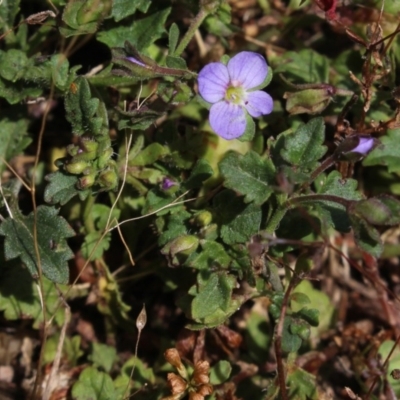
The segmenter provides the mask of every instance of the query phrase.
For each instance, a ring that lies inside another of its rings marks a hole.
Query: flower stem
[[[326,194],[314,194],[312,195],[308,195],[296,197],[289,199],[286,203],[286,209],[290,208],[293,206],[295,206],[304,202],[308,202],[317,200],[322,201],[329,201],[337,203],[341,205],[347,209],[349,205],[352,201],[338,196]]]
[[[333,165],[336,160],[335,155],[335,153],[324,160],[317,169],[316,169],[311,173],[310,178],[306,183],[302,185],[301,189],[305,189],[306,188],[323,172],[332,165]]]
[[[195,34],[196,31],[202,23],[207,16],[211,13],[212,7],[206,7],[202,6],[200,9],[199,13],[196,15],[192,21],[190,26],[186,33],[175,50],[174,55],[175,56],[180,56],[187,46]]]
[[[307,195],[295,197],[287,200],[279,205],[274,212],[272,216],[269,220],[265,229],[263,232],[267,234],[273,234],[278,228],[281,221],[288,210],[295,207],[299,204],[307,202],[318,201],[329,201],[337,203],[341,205],[347,209],[352,201],[338,196],[326,194],[314,194],[310,195]]]

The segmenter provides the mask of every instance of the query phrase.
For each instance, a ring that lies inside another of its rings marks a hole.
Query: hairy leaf
[[[207,274],[199,274],[198,277],[199,282],[197,292],[191,306],[192,316],[195,320],[200,321],[213,315],[218,310],[224,313],[228,312],[231,299],[232,290],[236,283],[236,279],[232,276],[222,273],[209,273]]]
[[[219,166],[221,173],[225,179],[224,186],[237,192],[245,196],[245,202],[248,203],[254,201],[255,204],[262,204],[267,200],[273,191],[272,183],[274,183],[275,169],[272,161],[268,159],[264,159],[255,152],[250,151],[243,156],[233,152],[228,153],[226,157],[220,162]]]
[[[58,210],[52,207],[46,206],[38,206],[37,211],[36,225],[37,231],[37,236],[36,241],[33,233],[35,220],[33,212],[26,216],[15,212],[13,218],[9,217],[0,225],[0,234],[5,236],[5,256],[8,261],[19,256],[34,277],[38,277],[38,268],[41,268],[44,275],[52,281],[58,283],[67,283],[69,278],[69,270],[67,261],[74,256],[65,239],[75,235],[75,233],[66,221],[58,215]],[[40,262],[37,258],[36,251],[36,245],[39,252]]]
[[[73,84],[75,85],[75,89],[68,92],[65,98],[66,119],[71,123],[73,129],[73,133],[77,135],[82,135],[86,133],[97,135],[102,133],[102,125],[104,121],[101,117],[95,117],[100,105],[99,99],[91,97],[91,93],[89,85],[86,79],[82,77],[78,77]]]
[[[225,190],[217,195],[214,201],[215,213],[221,225],[221,237],[226,244],[233,244],[237,242],[243,243],[249,240],[251,235],[255,234],[260,228],[262,212],[260,207],[253,203],[249,204],[245,204],[242,198],[236,196],[235,193],[230,190]]]
[[[114,386],[111,377],[105,373],[100,371],[93,367],[89,367],[84,369],[80,375],[78,381],[74,385],[72,389],[72,395],[74,399],[79,400],[109,400],[116,399]]]
[[[146,13],[151,4],[151,0],[137,0],[133,1],[129,0],[114,0],[112,4],[112,16],[116,22],[118,22],[126,17],[134,14],[138,10],[144,13]]]
[[[0,274],[0,308],[4,313],[5,318],[11,320],[18,320],[30,318],[33,319],[33,327],[38,330],[43,322],[43,312],[42,305],[45,304],[47,316],[54,315],[56,323],[61,326],[64,320],[64,311],[59,305],[60,294],[53,282],[45,277],[43,279],[43,297],[39,294],[37,282],[33,279],[29,270],[23,266],[19,260],[13,260],[1,265]],[[59,285],[58,289],[64,292],[66,288]]]
[[[57,171],[47,175],[45,178],[49,183],[45,189],[44,195],[44,199],[47,203],[52,204],[57,204],[64,205],[72,198],[76,195],[79,195],[80,200],[84,201],[90,193],[90,190],[81,190],[77,188],[78,179],[78,175],[70,175],[60,171]]]
[[[27,136],[28,120],[21,118],[16,121],[12,121],[7,118],[3,118],[0,122],[0,159],[9,160],[13,157],[21,153],[31,142],[31,138]],[[0,170],[4,170],[5,165],[0,161]]]
[[[156,40],[160,38],[165,32],[164,25],[168,16],[171,12],[171,8],[166,8],[162,10],[146,16],[140,19],[136,19],[133,23],[128,26],[119,26],[100,33],[98,34],[97,39],[111,47],[123,47],[126,39],[135,44],[136,49],[140,52],[144,51]]]
[[[294,132],[287,132],[280,140],[284,139],[284,147],[281,151],[281,155],[284,160],[297,168],[295,169],[306,173],[311,171],[317,167],[319,159],[326,153],[327,149],[323,144],[325,137],[325,128],[323,118],[314,118],[307,123],[302,125]]]

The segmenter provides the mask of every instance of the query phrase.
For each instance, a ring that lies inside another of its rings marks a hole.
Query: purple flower
[[[375,144],[375,142],[374,138],[370,137],[364,137],[360,136],[359,138],[359,142],[357,146],[350,151],[361,154],[364,156],[372,150]]]
[[[161,186],[163,190],[167,190],[174,186],[177,186],[178,184],[178,183],[166,177],[165,177],[162,182],[162,186]]]
[[[372,137],[367,135],[351,134],[346,137],[338,146],[335,151],[334,156],[339,161],[345,161],[356,162],[360,160],[368,154],[378,143],[376,139]]]
[[[244,134],[246,127],[246,119],[247,113],[253,117],[257,117],[271,113],[273,106],[273,101],[270,95],[260,90],[252,91],[251,90],[261,85],[267,76],[268,72],[268,66],[264,58],[257,53],[244,51],[231,58],[227,65],[220,62],[211,63],[205,66],[200,72],[198,78],[199,92],[202,98],[207,102],[212,104],[210,111],[209,121],[212,128],[217,134],[227,140],[234,139]]]

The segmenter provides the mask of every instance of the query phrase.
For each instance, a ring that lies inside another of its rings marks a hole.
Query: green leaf
[[[218,326],[226,322],[229,317],[236,312],[247,299],[244,295],[238,295],[231,299],[226,310],[218,309],[211,314],[207,316],[200,321],[196,321],[196,323],[192,323],[187,325],[187,329],[195,330],[210,329]]]
[[[116,22],[118,22],[126,17],[134,14],[138,10],[142,12],[142,13],[146,13],[151,4],[151,0],[137,0],[133,1],[129,0],[114,0],[112,3],[112,16]]]
[[[134,327],[134,322],[130,319],[129,314],[131,307],[122,301],[122,294],[114,276],[109,271],[107,266],[103,261],[102,266],[102,274],[100,288],[101,289],[100,296],[102,300],[96,304],[102,314],[106,315],[115,323],[122,326],[129,331],[133,331]]]
[[[318,326],[319,322],[319,312],[317,309],[304,307],[299,311],[296,314],[297,316],[302,318],[303,319],[309,324],[315,327]]]
[[[182,185],[186,189],[192,189],[201,187],[204,181],[205,181],[212,176],[214,172],[213,169],[207,160],[203,159],[199,159],[194,166],[191,171],[191,173],[187,180]]]
[[[226,252],[223,246],[219,243],[212,241],[205,240],[201,242],[201,251],[192,254],[190,258],[187,261],[187,265],[193,268],[201,270],[209,270],[213,268],[227,268],[230,264],[232,260],[230,256]]]
[[[29,97],[33,98],[37,98],[42,94],[43,90],[42,88],[34,86],[31,84],[24,83],[22,80],[14,83],[6,81],[0,79],[0,97],[5,98],[9,104],[15,104],[20,102],[24,100]]]
[[[66,118],[71,123],[74,135],[82,135],[89,132],[92,135],[98,135],[102,133],[103,118],[95,116],[100,106],[99,99],[91,97],[91,93],[89,85],[86,79],[82,77],[78,77],[74,82],[76,86],[75,90],[67,92],[65,99]]]
[[[356,202],[353,202],[347,211],[352,214],[356,214],[367,222],[372,225],[396,225],[400,223],[400,201],[393,197],[383,195],[374,197]]]
[[[63,36],[67,37],[86,34],[95,33],[101,20],[104,18],[107,11],[107,2],[99,2],[96,0],[76,0],[72,2],[68,2],[63,12],[62,19],[68,27],[59,27],[60,31]]]
[[[89,358],[95,366],[104,369],[105,372],[110,372],[113,365],[116,360],[117,356],[116,348],[100,343],[92,342],[92,352]]]
[[[76,366],[78,362],[78,359],[84,355],[84,352],[80,349],[81,343],[81,336],[77,335],[71,337],[65,336],[63,345],[62,356],[63,360],[68,360],[68,364],[71,366]],[[46,342],[43,361],[42,365],[50,364],[53,363],[56,356],[60,338],[60,334],[56,334],[56,335],[49,337]]]
[[[86,259],[95,260],[101,259],[105,251],[109,249],[111,237],[110,233],[106,234],[102,239],[102,232],[98,231],[94,231],[87,234],[81,248],[83,257]]]
[[[312,83],[325,82],[329,82],[329,63],[328,58],[310,49],[304,49],[297,52],[289,51],[270,61],[275,73],[286,73],[302,82]]]
[[[57,171],[47,175],[45,178],[49,183],[45,189],[44,195],[44,199],[47,203],[52,204],[57,204],[64,205],[72,198],[78,194],[81,201],[85,200],[91,192],[90,190],[81,190],[77,188],[77,184],[79,179],[77,175],[70,175],[61,171]]]
[[[37,239],[36,244],[39,251],[40,259],[40,265],[38,262],[35,249],[35,242],[33,234],[33,230],[35,219],[33,213],[24,216],[18,212],[14,212],[14,218],[8,217],[0,226],[0,234],[5,236],[5,256],[7,260],[19,257],[26,265],[33,277],[37,277],[39,265],[42,270],[43,274],[52,281],[58,283],[67,283],[69,279],[69,269],[67,261],[74,256],[66,241],[67,238],[75,235],[74,231],[64,219],[58,215],[58,210],[52,207],[46,206],[39,206],[37,209],[36,228],[37,226]]]
[[[277,236],[280,237],[297,240],[316,240],[321,227],[321,223],[320,219],[312,215],[305,216],[304,208],[298,208],[289,210],[281,221],[278,229],[276,232]],[[290,243],[288,244],[278,246],[283,251],[289,251],[297,247],[295,244]]]
[[[125,129],[131,129],[139,131],[141,130],[145,130],[153,124],[159,117],[161,113],[150,113],[144,112],[142,116],[139,112],[137,116],[130,119],[120,119],[118,122],[118,130],[121,131]]]
[[[15,18],[18,13],[20,9],[19,4],[20,6],[20,0],[3,0],[0,5],[0,19],[1,33],[7,32],[14,27]],[[15,34],[11,31],[10,34],[6,35],[3,39],[6,43],[10,43],[15,41]]]
[[[76,79],[76,71],[82,67],[77,66],[70,68],[69,62],[67,58],[63,55],[57,54],[59,55],[54,55],[51,59],[52,78],[54,83],[59,90],[65,91],[70,88],[71,83]]]
[[[179,39],[180,34],[179,29],[176,23],[173,23],[170,28],[169,33],[169,55],[173,56]]]
[[[130,377],[133,369],[134,369],[134,373],[132,377],[131,383],[131,387],[135,389],[141,389],[147,385],[154,385],[156,381],[156,378],[153,371],[153,368],[148,366],[147,364],[137,357],[133,356],[122,366],[120,375]],[[114,400],[124,399],[124,397],[115,397]],[[116,386],[118,386],[117,383],[116,381]],[[125,389],[127,387],[125,384]]]
[[[325,332],[331,327],[332,321],[335,311],[335,309],[330,299],[326,294],[319,290],[314,288],[311,282],[307,280],[303,280],[294,290],[293,295],[297,296],[300,295],[306,295],[310,302],[309,307],[317,309],[319,311],[318,322],[318,327],[311,327],[311,340],[315,343],[320,342],[321,334]],[[298,311],[302,308],[301,304],[296,302],[295,304],[291,303],[291,307],[294,312]]]
[[[170,204],[175,200],[175,196],[172,197],[165,192],[163,192],[157,188],[155,188],[148,191],[146,199],[146,203],[142,211],[143,215],[155,212],[157,210],[166,206]],[[167,214],[171,212],[176,212],[177,209],[182,209],[181,204],[176,206],[171,206],[169,209],[168,207],[156,214],[161,215]]]
[[[282,307],[283,301],[284,296],[282,292],[277,292],[272,295],[271,299],[271,303],[269,307],[269,311],[274,319],[277,320],[279,319]]]
[[[210,384],[213,385],[217,385],[221,384],[229,379],[232,370],[232,366],[231,365],[228,361],[224,360],[219,360],[210,370]]]
[[[380,139],[382,145],[376,147],[363,161],[363,165],[366,166],[382,165],[387,166],[389,172],[395,172],[400,171],[400,158],[399,154],[398,147],[400,140],[400,129],[394,129],[392,130],[388,130],[386,135]]]
[[[174,211],[170,216],[161,217],[156,220],[156,225],[161,233],[158,242],[160,246],[164,245],[171,240],[172,240],[179,236],[187,233],[187,221],[192,215],[183,209]]]
[[[146,16],[140,19],[136,19],[134,23],[127,26],[120,26],[101,32],[97,36],[97,40],[104,43],[110,47],[123,47],[126,40],[134,43],[138,52],[146,51],[149,47],[152,44],[164,34],[165,30],[164,26],[168,16],[171,12],[171,8],[167,8]]]
[[[372,255],[379,258],[383,250],[383,246],[379,231],[372,226],[365,220],[355,215],[350,215],[351,226],[352,226],[356,243],[361,249]]]
[[[254,139],[255,133],[256,128],[254,120],[247,112],[246,115],[246,126],[245,131],[242,136],[241,136],[237,139],[242,142],[250,142]]]
[[[174,239],[168,243],[161,249],[161,253],[167,256],[169,260],[169,264],[174,266],[178,266],[184,261],[188,258],[188,256],[196,250],[199,244],[199,240],[197,236],[191,235],[181,235]]]
[[[295,302],[301,305],[306,305],[310,303],[310,299],[309,298],[306,294],[299,292],[295,292],[290,296],[290,300]]]
[[[170,68],[180,69],[183,70],[187,69],[187,65],[185,60],[184,59],[180,57],[176,57],[170,56],[168,55],[166,58],[166,66]]]
[[[43,322],[43,312],[42,305],[44,304],[46,308],[46,314],[51,316],[55,315],[55,320],[58,326],[61,326],[64,320],[64,310],[59,305],[60,296],[59,292],[53,283],[45,277],[43,277],[43,298],[39,293],[37,287],[37,283],[32,277],[29,271],[17,260],[13,260],[9,262],[2,261],[0,272],[0,310],[4,311],[5,318],[9,320],[16,320],[32,318],[34,320],[33,325],[34,329],[39,329]],[[59,285],[58,288],[64,292],[67,288]]]
[[[275,174],[275,169],[271,159],[264,159],[255,152],[250,151],[243,156],[233,152],[229,152],[219,164],[220,171],[224,178],[224,186],[237,192],[245,196],[244,200],[247,203],[254,201],[256,205],[262,204],[267,200],[273,191],[273,185]]]
[[[290,332],[295,335],[297,335],[303,340],[308,340],[310,336],[310,325],[305,321],[301,319],[296,319],[294,318],[290,326]]]
[[[348,179],[344,181],[338,171],[332,171],[326,178],[319,178],[319,184],[316,191],[320,194],[325,194],[334,195],[349,200],[361,200],[362,196],[357,190],[358,182],[353,179]],[[346,210],[344,206],[335,202],[329,201],[319,200],[313,203],[318,206],[318,212],[322,217],[327,219],[327,223],[332,226],[337,230],[341,232],[347,232],[350,228],[350,222]]]
[[[106,227],[110,212],[111,208],[103,204],[95,203],[91,209],[90,216],[91,220],[93,221],[95,225],[97,230],[104,230]],[[114,207],[111,213],[110,221],[114,220],[118,220],[120,215],[120,210]]]
[[[288,132],[283,135],[284,143],[284,148],[280,151],[281,156],[285,161],[294,166],[299,170],[303,172],[309,172],[316,168],[318,164],[318,160],[326,153],[327,149],[323,144],[325,137],[325,131],[324,120],[321,118],[314,118],[306,124],[302,124],[295,132]]]
[[[235,278],[224,273],[212,273],[205,277],[198,276],[198,293],[193,300],[191,308],[192,316],[195,320],[200,320],[209,316],[219,309],[223,311],[226,311],[231,298],[232,290],[236,284],[236,280]]]
[[[72,391],[72,396],[74,400],[114,400],[116,399],[114,386],[111,377],[107,374],[98,370],[93,367],[88,367],[80,374],[79,379],[73,386]]]
[[[235,193],[230,190],[225,190],[216,196],[214,200],[215,214],[219,220],[221,226],[221,237],[226,244],[243,243],[249,240],[252,235],[259,231],[261,222],[262,212],[260,207],[253,203],[249,204],[245,204],[242,198],[236,196]]]
[[[284,320],[284,322],[282,334],[282,351],[285,353],[297,352],[302,344],[302,340],[297,334],[293,334],[291,331],[290,326],[293,324],[294,320],[290,315],[287,315]]]
[[[287,386],[289,389],[289,398],[299,400],[317,400],[323,397],[318,396],[316,379],[315,376],[298,367],[295,365],[290,365],[290,373],[288,373],[287,382]]]
[[[158,143],[152,143],[144,149],[138,154],[133,158],[129,160],[129,166],[143,166],[153,164],[160,159],[162,159],[169,152],[167,147],[162,145]]]
[[[27,119],[20,118],[16,121],[11,121],[7,118],[3,118],[0,122],[0,159],[9,160],[13,157],[20,154],[31,142],[33,140],[27,136],[28,123]],[[0,161],[0,170],[4,170],[6,166]]]
[[[32,61],[27,57],[25,52],[16,49],[12,49],[7,52],[0,50],[0,76],[8,81],[15,82],[20,79],[24,78],[26,70],[33,66]]]

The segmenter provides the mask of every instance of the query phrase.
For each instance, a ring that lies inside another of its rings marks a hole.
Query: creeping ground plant
[[[400,49],[399,0],[43,0],[0,0],[0,398],[46,400],[312,400],[335,399],[392,400],[400,398],[400,277]]]

